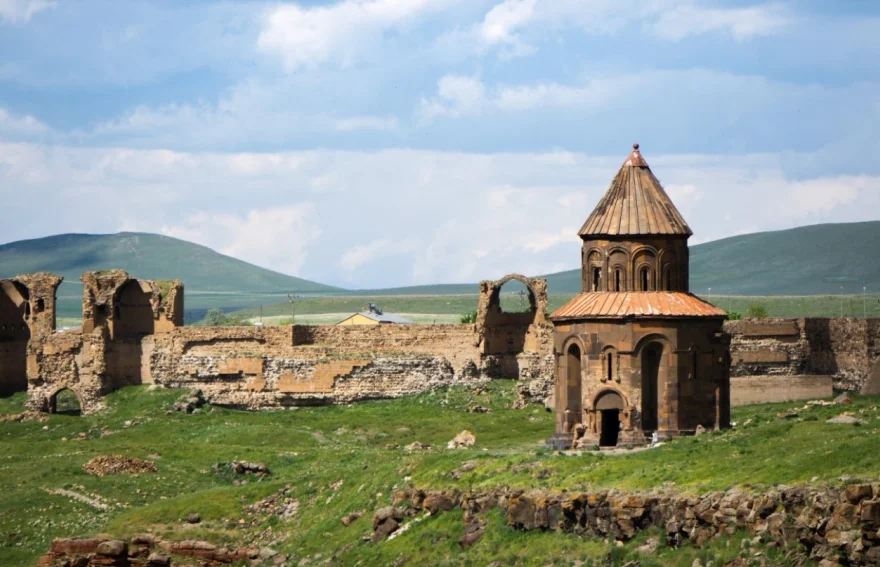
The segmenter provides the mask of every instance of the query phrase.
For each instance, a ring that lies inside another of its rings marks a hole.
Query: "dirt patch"
[[[157,472],[157,467],[155,463],[136,458],[129,457],[121,455],[107,455],[96,457],[92,459],[83,466],[83,470],[91,474],[103,477],[108,474],[124,474],[137,475],[145,473]]]

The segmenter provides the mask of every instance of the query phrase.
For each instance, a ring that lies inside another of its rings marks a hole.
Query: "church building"
[[[556,431],[549,444],[558,448],[627,445],[637,445],[694,433],[699,428],[728,428],[730,411],[730,338],[722,328],[727,313],[689,293],[689,262],[688,239],[693,233],[643,158],[636,143],[604,196],[578,233],[582,240],[582,292],[549,316],[554,326]]]

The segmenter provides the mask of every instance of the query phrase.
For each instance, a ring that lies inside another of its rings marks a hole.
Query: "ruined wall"
[[[45,273],[18,276],[12,279],[0,280],[0,395],[26,390],[28,385],[28,376],[33,365],[33,345],[40,344],[43,339],[55,331],[56,309],[56,291],[63,278]]]
[[[772,377],[764,376],[740,376],[731,378],[731,406],[737,406],[774,402],[806,400],[831,397],[833,393],[832,380],[830,376],[777,375]]]
[[[732,335],[732,376],[767,376],[832,375],[834,387],[838,389],[857,391],[862,389],[874,366],[880,358],[880,319],[832,318],[808,318],[804,319],[769,319],[730,321],[725,324],[725,330]]]

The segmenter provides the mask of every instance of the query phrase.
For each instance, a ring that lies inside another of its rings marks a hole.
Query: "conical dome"
[[[628,157],[613,180],[607,192],[593,211],[578,233],[583,238],[637,235],[641,236],[656,235],[677,235],[689,237],[693,234],[690,228],[668,196],[640,153],[638,144],[634,144],[632,153]]]

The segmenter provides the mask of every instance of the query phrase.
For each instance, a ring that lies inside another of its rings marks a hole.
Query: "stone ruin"
[[[245,409],[266,409],[404,396],[444,386],[479,384],[493,378],[524,378],[527,384],[552,384],[552,329],[546,321],[546,281],[513,274],[495,282],[482,282],[477,321],[473,324],[435,325],[224,327],[183,327],[183,284],[179,281],[138,280],[121,270],[83,273],[83,289],[82,329],[57,332],[55,328],[55,295],[62,278],[49,274],[21,276],[0,282],[0,388],[6,393],[27,390],[30,409],[54,413],[59,392],[73,391],[84,414],[102,408],[102,396],[126,385],[154,384],[166,387],[199,389],[210,403]],[[528,288],[530,309],[523,313],[504,313],[500,306],[499,288],[512,279],[520,282]]]
[[[475,324],[433,325],[229,327],[183,327],[184,288],[180,281],[137,280],[122,270],[84,273],[82,329],[56,331],[56,292],[63,278],[45,272],[0,280],[0,395],[27,390],[30,409],[53,412],[59,391],[72,390],[85,414],[102,408],[102,396],[128,384],[154,384],[165,387],[201,389],[207,402],[245,409],[264,409],[404,396],[450,385],[474,385],[498,378],[518,379],[523,397],[552,406],[555,367],[561,355],[554,351],[553,328],[547,318],[547,281],[513,274],[496,281],[482,281]],[[876,386],[880,356],[880,319],[773,319],[725,322],[725,329],[732,337],[731,393],[733,404],[827,396],[836,388],[869,393]],[[528,293],[528,310],[508,314],[501,309],[500,288],[511,280],[520,282]]]

